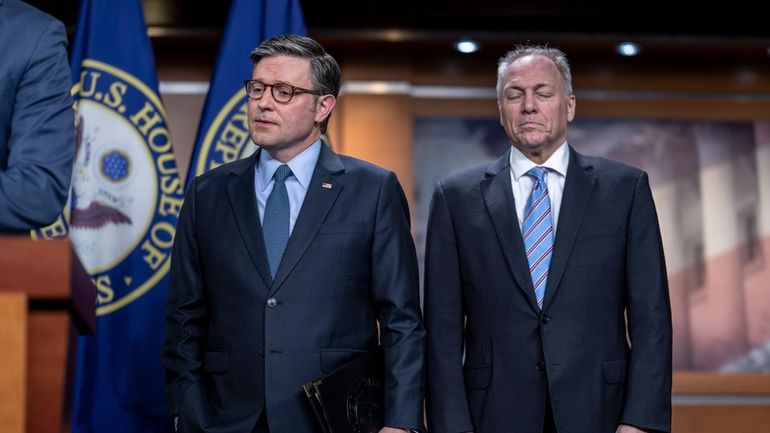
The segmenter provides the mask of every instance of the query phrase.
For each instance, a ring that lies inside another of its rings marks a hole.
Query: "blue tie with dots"
[[[288,242],[289,237],[290,209],[290,204],[285,182],[288,177],[292,174],[288,165],[284,164],[279,166],[273,176],[274,183],[273,188],[266,202],[263,220],[263,235],[272,278],[275,279],[280,263]]]
[[[533,188],[524,210],[525,215],[522,227],[522,232],[525,248],[538,306],[542,309],[549,268],[553,249],[554,236],[551,209],[551,205],[545,180],[547,169],[543,167],[534,167],[525,174],[533,179]]]

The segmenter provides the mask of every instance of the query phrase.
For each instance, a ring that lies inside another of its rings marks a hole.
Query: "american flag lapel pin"
[[[327,182],[323,182],[321,186],[326,189],[332,189],[332,184]]]

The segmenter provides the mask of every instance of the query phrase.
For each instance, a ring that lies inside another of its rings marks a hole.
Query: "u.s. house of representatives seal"
[[[376,433],[382,426],[381,424],[384,417],[384,408],[381,404],[381,398],[377,398],[385,391],[381,381],[370,377],[362,377],[353,382],[348,391],[347,400],[347,411],[348,421],[351,431],[355,433]]]
[[[183,200],[183,186],[179,178],[163,108],[157,94],[136,77],[113,66],[95,60],[83,60],[79,84],[74,85],[73,94],[76,100],[78,150],[74,166],[69,204],[63,220],[41,231],[41,237],[57,237],[68,231],[70,240],[79,258],[97,288],[97,315],[107,314],[122,308],[152,289],[168,271],[171,250],[178,216]]]

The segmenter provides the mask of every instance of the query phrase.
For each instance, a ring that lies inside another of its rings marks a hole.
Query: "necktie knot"
[[[540,166],[536,166],[526,172],[526,175],[530,177],[535,181],[538,181],[542,183],[545,182],[545,177],[548,171],[547,168]]]
[[[285,182],[286,179],[292,174],[291,170],[288,165],[283,164],[278,167],[273,176],[276,183],[280,182],[281,183]]]

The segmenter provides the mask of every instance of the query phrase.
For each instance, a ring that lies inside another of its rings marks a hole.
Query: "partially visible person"
[[[338,63],[313,39],[295,35],[279,35],[265,41],[251,53],[252,77],[244,82],[248,100],[248,117],[251,139],[259,148],[254,155],[209,171],[193,180],[180,215],[173,251],[163,354],[171,412],[182,433],[220,432],[267,433],[315,433],[320,431],[301,386],[321,377],[380,344],[384,353],[384,408],[371,407],[348,415],[366,420],[371,416],[367,410],[383,410],[385,426],[379,433],[402,433],[406,430],[423,430],[423,373],[425,334],[420,309],[418,272],[407,203],[395,174],[366,162],[335,153],[321,140],[341,87]],[[348,402],[355,410],[359,394],[352,389]]]
[[[427,379],[427,410],[429,431],[439,433],[598,433],[669,432],[671,423],[672,329],[666,270],[659,226],[647,174],[639,169],[602,158],[581,155],[567,144],[567,129],[577,109],[567,58],[559,49],[527,46],[514,49],[499,61],[497,89],[500,121],[512,145],[507,153],[495,161],[440,180],[433,195],[427,233],[425,289],[425,322],[428,335]]]
[[[62,23],[50,16],[19,0],[0,0],[0,233],[20,232],[44,226],[54,222],[64,207],[67,198],[76,147],[75,142],[74,114],[70,95],[71,81],[70,68],[68,63],[66,33]]]

